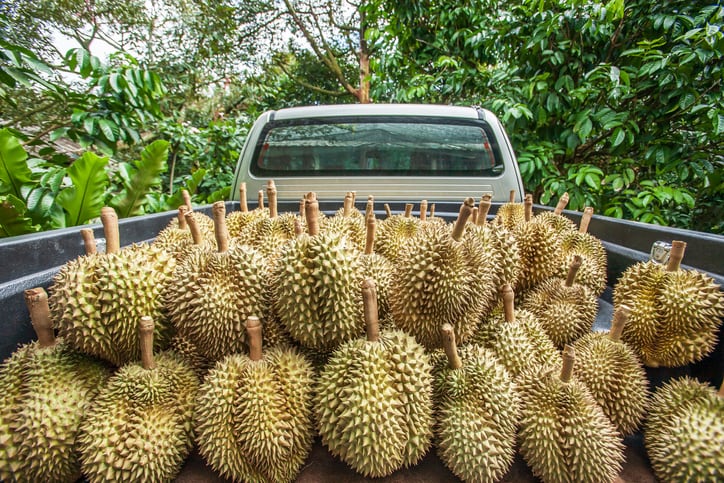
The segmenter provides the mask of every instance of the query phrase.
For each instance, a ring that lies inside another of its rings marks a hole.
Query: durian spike
[[[389,205],[389,204],[385,203],[384,206],[386,213],[387,217],[391,217],[392,215],[391,209]]]
[[[581,220],[579,228],[579,233],[587,233],[589,225],[593,215],[593,211],[594,211],[592,207],[585,207]]]
[[[29,311],[32,325],[37,335],[39,346],[43,348],[54,346],[56,342],[48,301],[48,296],[46,292],[42,287],[29,289],[24,291],[25,301]]]
[[[197,222],[195,218],[194,212],[189,211],[185,214],[185,218],[192,236],[193,241],[195,245],[199,245],[203,242],[203,237]]]
[[[563,348],[563,362],[561,371],[560,376],[560,380],[565,383],[569,382],[571,378],[573,373],[573,369],[575,361],[575,351],[573,347],[567,344]]]
[[[448,359],[449,367],[454,370],[462,368],[462,362],[457,351],[454,329],[452,325],[448,323],[444,323],[441,328],[441,334],[444,350]]]
[[[305,207],[305,215],[307,222],[308,231],[309,235],[314,236],[319,235],[319,204],[316,198],[316,193],[311,192],[306,194]]]
[[[533,199],[532,194],[526,194],[525,197],[524,201],[525,217],[525,222],[529,222],[532,218]]]
[[[456,241],[460,241],[464,232],[466,223],[472,212],[474,204],[473,198],[470,197],[466,198],[461,206],[457,220],[452,232],[452,238]]]
[[[188,206],[189,207],[189,211],[193,211],[191,196],[187,189],[182,189],[182,195],[184,202],[184,204]]]
[[[486,224],[487,220],[487,216],[491,206],[491,201],[492,197],[488,194],[483,194],[480,201],[479,206],[478,217],[475,223],[479,226],[482,226]]]
[[[514,292],[510,284],[506,284],[501,287],[501,292],[503,300],[504,308],[504,313],[505,321],[509,323],[515,323],[514,298]]]
[[[240,193],[240,211],[244,213],[248,212],[247,193],[247,189],[246,182],[242,182],[239,189]]]
[[[420,220],[422,221],[426,221],[427,217],[428,201],[426,200],[422,200],[420,204]]]
[[[476,207],[475,206],[472,210],[471,216],[470,218],[470,222],[474,224],[477,224],[477,220],[479,212],[478,208]]]
[[[258,203],[257,203],[259,211],[264,209],[264,190],[259,190],[258,193]]]
[[[407,203],[405,206],[404,217],[406,218],[410,218],[412,213],[413,205],[412,203]]]
[[[304,196],[303,196],[299,203],[299,215],[302,220],[306,219],[305,208],[305,200]]]
[[[106,254],[117,253],[120,251],[120,241],[118,221],[117,215],[114,209],[110,207],[103,207],[101,210],[101,220],[104,227],[104,233],[106,240]]]
[[[252,361],[258,361],[262,359],[262,326],[259,318],[255,316],[249,316],[246,321],[245,325],[247,334],[249,348],[250,352],[249,357]]]
[[[572,287],[576,276],[579,269],[582,263],[582,257],[579,255],[575,255],[569,269],[565,283],[565,287]]]
[[[435,215],[435,205],[434,203],[430,205],[430,218],[434,217]]]
[[[686,247],[686,242],[682,241],[674,240],[671,244],[671,251],[670,249],[669,259],[666,270],[670,272],[679,271],[681,262],[683,260],[684,254]]]
[[[222,201],[218,201],[212,204],[212,212],[214,224],[214,230],[217,243],[217,249],[219,253],[223,253],[227,251],[229,246],[229,237],[225,217],[225,203]]]
[[[365,212],[365,217],[374,216],[374,196],[372,195],[368,195],[368,197]]]
[[[562,212],[566,207],[569,201],[569,196],[567,192],[565,192],[559,199],[557,204],[553,212],[556,214],[560,215]]]
[[[373,279],[367,278],[362,283],[362,294],[364,309],[364,316],[367,340],[371,342],[375,342],[379,341],[379,331],[378,308],[378,304],[376,290],[376,285]]]
[[[353,202],[353,197],[352,192],[347,192],[345,195],[344,199],[343,210],[343,217],[349,217],[351,214],[352,209],[354,201]]]
[[[509,195],[509,201],[510,203],[514,203],[515,201],[515,194],[516,194],[515,190],[510,190]]]
[[[371,255],[374,250],[374,246],[376,227],[376,219],[373,215],[366,218],[366,240],[364,252],[365,255]]]
[[[97,250],[96,243],[93,230],[88,228],[85,228],[80,230],[83,239],[85,250],[86,255],[96,254]]]
[[[611,328],[609,332],[609,338],[615,342],[619,342],[625,325],[627,323],[630,310],[628,306],[622,305],[614,312]]]
[[[139,322],[138,329],[139,327],[139,335],[141,358],[142,367],[147,370],[155,369],[156,366],[153,354],[154,323],[152,318],[149,316],[142,316]]]
[[[277,206],[277,190],[274,181],[271,179],[267,181],[267,187],[266,189],[269,207],[270,213],[269,215],[271,219],[278,217]]]
[[[179,230],[180,229],[185,231],[188,227],[185,217],[185,214],[190,211],[187,205],[180,205],[178,209],[178,216],[177,214]]]
[[[296,218],[295,217],[294,224],[294,228],[295,236],[298,237],[303,234],[303,228],[300,219]]]

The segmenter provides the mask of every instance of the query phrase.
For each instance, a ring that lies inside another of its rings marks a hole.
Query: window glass
[[[386,118],[382,121],[358,120],[305,120],[272,122],[266,129],[255,149],[252,173],[264,176],[332,176],[336,175],[383,176],[396,175],[427,176],[496,176],[502,173],[503,165],[499,156],[499,147],[491,142],[487,125],[483,121],[458,122],[438,119],[390,120]]]

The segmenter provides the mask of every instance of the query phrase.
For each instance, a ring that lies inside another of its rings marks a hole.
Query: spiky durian
[[[178,260],[182,260],[194,247],[203,244],[210,245],[213,239],[213,225],[210,230],[207,226],[203,231],[199,226],[198,218],[199,214],[195,212],[190,212],[186,205],[179,206],[178,223],[176,226],[169,226],[164,229],[158,234],[153,243],[154,246],[161,248],[170,253]],[[187,216],[194,216],[195,223],[193,231],[187,221]]]
[[[724,294],[708,275],[695,270],[679,270],[686,243],[673,241],[668,266],[664,267],[653,262],[638,263],[628,268],[620,277],[614,289],[614,306],[617,308],[624,304],[630,307],[629,323],[625,327],[621,339],[634,349],[647,366],[676,367],[701,360],[715,348],[717,341],[717,333],[724,315]]]
[[[231,355],[220,361],[209,373],[200,389],[195,414],[195,424],[199,451],[212,468],[225,477],[244,482],[288,482],[294,480],[309,452],[314,438],[311,406],[314,375],[311,365],[296,349],[277,347],[262,352],[261,324],[258,318],[250,316],[246,323],[250,348],[249,356],[242,354]]]
[[[515,191],[511,189],[509,202],[501,205],[498,209],[493,222],[501,225],[511,231],[526,223],[526,210],[524,204],[514,202],[515,196]]]
[[[628,316],[628,308],[621,307],[615,312],[610,333],[594,332],[585,335],[573,344],[577,357],[573,375],[584,383],[605,413],[623,436],[630,435],[637,430],[645,414],[649,392],[646,374],[638,358],[630,347],[620,341],[620,336]]]
[[[363,277],[375,280],[378,301],[379,313],[379,318],[385,321],[391,320],[389,297],[390,287],[392,283],[394,268],[391,262],[383,256],[374,253],[374,249],[376,226],[376,222],[373,212],[366,220],[366,237],[363,256],[361,257]]]
[[[317,426],[323,442],[335,456],[339,457],[359,473],[369,477],[386,476],[400,468],[414,465],[423,457],[431,445],[432,431],[432,379],[429,358],[422,347],[410,336],[400,331],[379,332],[373,280],[366,280],[363,285],[367,338],[347,342],[335,351],[319,377],[316,401]]]
[[[404,215],[389,215],[386,219],[381,222],[377,228],[376,251],[394,263],[397,263],[403,248],[407,246],[420,229],[420,219],[411,216],[411,211],[412,205],[410,204]]]
[[[455,227],[451,230],[446,226],[429,226],[411,240],[396,263],[391,295],[391,307],[394,319],[398,326],[412,335],[427,348],[441,348],[440,324],[449,323],[455,327],[457,339],[464,341],[471,335],[480,320],[491,281],[484,275],[487,265],[484,261],[486,255],[480,243],[472,237],[463,237],[466,222],[472,210],[473,198],[468,198],[462,206]]]
[[[652,468],[660,481],[692,482],[724,480],[724,383],[717,394],[713,387],[690,378],[686,377],[670,381],[656,391],[650,402],[645,434],[645,444]]]
[[[555,278],[549,279],[527,294],[522,307],[534,314],[555,345],[559,347],[572,342],[592,330],[597,310],[597,297],[586,287],[575,282],[576,275],[581,263],[581,258],[576,256],[570,267],[566,280]]]
[[[547,225],[554,230],[557,236],[562,236],[568,233],[576,231],[576,227],[572,220],[562,215],[563,211],[567,205],[569,200],[569,196],[567,192],[560,197],[554,211],[543,211],[535,216],[535,220]]]
[[[142,363],[133,362],[121,367],[101,390],[84,417],[78,439],[81,454],[82,472],[90,482],[103,481],[143,482],[154,481],[171,481],[178,473],[193,444],[193,409],[198,387],[198,380],[192,369],[173,352],[163,352],[153,357],[153,320],[145,315],[138,324]]]
[[[545,224],[534,220],[519,225],[513,230],[521,260],[520,265],[520,273],[517,285],[517,291],[521,293],[534,287],[554,275],[560,263],[559,240],[552,229]]]
[[[240,207],[239,211],[234,211],[228,214],[226,220],[227,227],[230,237],[234,238],[241,237],[247,226],[260,219],[269,217],[269,210],[264,207],[264,202],[263,191],[259,191],[258,203],[257,208],[251,211],[248,209],[246,183],[242,182],[240,186]]]
[[[50,318],[47,295],[41,287],[24,291],[33,326],[38,336],[38,341],[26,345],[17,350],[0,368],[0,480],[23,482],[74,482],[80,477],[79,453],[76,446],[76,439],[83,413],[110,374],[109,368],[98,361],[74,351],[61,340],[56,340]]]
[[[519,418],[520,402],[510,375],[491,352],[476,345],[469,345],[456,350],[453,327],[447,324],[442,328],[446,358],[439,357],[434,369],[436,409],[436,434],[438,454],[444,463],[453,473],[464,481],[487,482],[499,481],[506,473],[512,464],[515,453],[515,436]]]
[[[521,454],[536,476],[547,482],[612,482],[621,470],[624,459],[624,446],[616,428],[603,412],[583,383],[572,377],[574,352],[569,345],[564,349],[563,364],[559,377],[554,369],[549,368],[528,373],[518,382],[522,403],[522,414],[519,433]]]
[[[362,307],[357,286],[361,278],[360,252],[347,247],[345,237],[332,233],[319,233],[318,212],[318,203],[315,196],[310,193],[307,202],[307,220],[309,235],[301,235],[285,246],[276,263],[274,275],[274,311],[294,340],[308,348],[329,351],[345,341],[350,340],[363,332]]]
[[[510,285],[504,285],[501,289],[503,304],[503,313],[494,314],[491,318],[480,324],[475,333],[471,338],[471,342],[491,350],[510,373],[516,378],[524,372],[534,368],[559,366],[561,361],[560,354],[535,317],[531,312],[524,310],[514,310],[514,294]]]
[[[165,347],[170,339],[171,329],[163,314],[161,293],[172,276],[176,263],[174,258],[162,249],[146,244],[135,245],[120,250],[117,216],[112,208],[104,208],[101,215],[106,235],[106,254],[90,254],[70,262],[63,267],[54,279],[50,300],[52,312],[62,338],[73,347],[81,351],[107,360],[118,366],[140,357],[135,328],[142,315],[149,314],[157,318],[155,343],[160,347]]]

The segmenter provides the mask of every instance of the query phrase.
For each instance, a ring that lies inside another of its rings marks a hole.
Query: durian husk
[[[555,274],[561,262],[560,245],[559,240],[551,228],[534,220],[530,222],[519,224],[513,231],[520,256],[520,273],[517,281],[516,292],[520,294],[534,287]]]
[[[376,248],[376,252],[384,256],[394,263],[397,263],[403,249],[411,243],[413,238],[420,229],[420,219],[413,217],[406,217],[403,215],[394,215],[388,217],[380,223],[377,229]]]
[[[523,203],[517,203],[512,200],[514,200],[515,192],[511,190],[511,200],[507,203],[501,205],[498,209],[493,221],[493,223],[501,225],[507,229],[512,231],[526,223],[525,214],[525,207]]]
[[[555,275],[560,278],[565,278],[568,270],[576,255],[583,259],[576,278],[577,282],[587,287],[598,297],[606,288],[607,258],[606,252],[601,241],[588,233],[581,233],[576,230],[562,235],[560,249],[564,253]]]

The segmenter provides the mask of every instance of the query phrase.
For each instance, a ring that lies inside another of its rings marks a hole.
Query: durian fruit
[[[90,406],[82,422],[78,442],[80,449],[83,475],[91,482],[108,481],[140,482],[173,480],[180,470],[193,444],[193,410],[198,388],[198,380],[192,369],[173,352],[163,352],[154,357],[153,352],[154,321],[149,317],[143,316],[138,325],[140,343],[141,361],[124,365],[111,377]]]
[[[592,332],[580,338],[573,344],[577,358],[574,370],[574,376],[584,383],[605,413],[623,436],[633,434],[638,428],[645,414],[649,394],[647,377],[640,361],[632,349],[619,340],[628,317],[628,309],[622,305],[615,313],[609,333]]]
[[[197,223],[201,231],[204,235],[204,237],[209,237],[210,234],[213,235],[213,220],[208,216],[203,213],[194,211],[191,201],[191,197],[188,191],[184,189],[182,190],[182,194],[184,201],[181,206],[186,206],[189,212],[195,213],[197,219]],[[176,229],[181,228],[182,223],[181,219],[178,217],[170,220],[166,228],[167,229]]]
[[[337,233],[347,237],[351,248],[359,250],[363,250],[365,245],[365,219],[360,211],[354,207],[354,192],[347,192],[344,202],[344,207],[336,212],[335,216],[324,219],[320,225],[320,231],[327,233]]]
[[[392,262],[397,264],[402,250],[420,230],[420,219],[411,216],[412,204],[407,204],[405,214],[393,215],[389,214],[387,218],[380,223],[377,229],[376,251]],[[385,205],[388,211],[390,206]]]
[[[525,207],[523,203],[515,203],[515,190],[510,190],[510,201],[501,205],[498,209],[493,222],[503,225],[507,230],[513,230],[526,223],[525,212]]]
[[[442,343],[439,328],[442,323],[450,323],[456,329],[456,338],[464,342],[473,332],[480,321],[492,280],[485,274],[487,267],[485,251],[481,244],[472,237],[463,236],[474,203],[471,197],[462,204],[457,222],[451,231],[449,227],[431,225],[410,240],[398,259],[394,261],[396,267],[391,292],[391,307],[394,319],[398,327],[414,336],[417,340],[428,348],[440,348]]]
[[[638,263],[630,267],[622,274],[614,288],[614,308],[625,304],[630,307],[629,323],[624,328],[622,340],[633,348],[642,359],[645,365],[652,367],[675,367],[699,361],[713,351],[717,342],[717,333],[724,315],[724,294],[708,275],[695,270],[680,270],[680,264],[684,254],[686,243],[679,241],[673,241],[667,268],[652,262]]]
[[[363,254],[361,258],[362,264],[362,271],[364,278],[370,278],[374,280],[377,288],[377,292],[379,312],[379,318],[384,321],[392,318],[390,311],[389,293],[392,282],[394,270],[394,265],[384,257],[374,252],[374,247],[376,227],[376,220],[373,212],[366,219],[366,240]]]
[[[217,250],[198,250],[190,254],[178,267],[175,274],[164,295],[166,309],[178,335],[196,346],[199,354],[210,361],[220,360],[227,355],[246,350],[246,342],[242,332],[243,321],[251,315],[265,316],[268,310],[268,263],[265,257],[252,247],[229,243],[228,234],[225,224],[225,204],[221,201],[213,204],[213,214],[216,225]]]
[[[532,368],[547,367],[555,367],[561,364],[561,356],[541,325],[533,314],[526,310],[515,310],[514,303],[514,294],[510,284],[500,287],[503,301],[503,313],[496,313],[489,319],[480,324],[470,341],[492,351],[512,376],[516,378]]]
[[[519,434],[521,454],[536,476],[544,482],[611,482],[617,477],[625,457],[621,438],[613,423],[607,417],[583,383],[572,377],[575,356],[574,351],[569,345],[564,348],[562,368],[558,377],[554,368],[531,372],[518,382],[522,403],[521,420]]]
[[[543,211],[535,216],[535,220],[545,224],[552,228],[557,235],[561,236],[567,233],[576,231],[576,227],[572,220],[562,215],[563,211],[567,205],[569,200],[569,196],[567,192],[560,197],[556,207],[553,211]]]
[[[560,240],[555,236],[555,231],[546,224],[532,219],[532,221],[519,223],[513,230],[521,260],[520,265],[520,272],[516,289],[520,296],[525,291],[529,290],[555,274],[561,261],[560,248]],[[532,212],[532,198],[527,194],[524,209],[528,217]]]
[[[176,264],[175,258],[163,249],[147,244],[132,245],[121,250],[120,245],[117,215],[113,209],[105,207],[101,213],[106,239],[106,253],[87,255],[66,264],[54,278],[50,296],[51,311],[58,328],[59,335],[69,344],[82,352],[107,360],[117,366],[138,358],[140,354],[137,341],[136,328],[141,316],[149,314],[157,320],[155,342],[158,348],[166,347],[171,337],[171,327],[164,317],[161,293],[173,275]]]
[[[587,207],[583,214],[579,231],[566,231],[560,234],[560,248],[562,256],[557,272],[558,277],[565,278],[569,267],[576,255],[582,257],[582,262],[577,274],[577,282],[588,287],[597,297],[602,293],[606,286],[606,274],[607,260],[606,251],[601,241],[585,231],[590,221],[593,211],[592,207]]]
[[[234,211],[228,214],[226,222],[227,224],[229,235],[232,238],[240,237],[248,225],[255,221],[269,216],[269,211],[264,208],[264,200],[262,191],[259,192],[258,207],[250,211],[248,208],[246,183],[242,182],[240,186],[240,207],[239,211]]]
[[[379,332],[374,281],[366,280],[362,287],[368,338],[347,342],[335,351],[319,377],[315,404],[318,430],[323,442],[335,456],[339,457],[356,471],[367,477],[379,477],[388,475],[400,468],[415,465],[425,454],[431,445],[432,433],[432,381],[430,360],[423,348],[410,336],[401,331]]]
[[[551,278],[543,283],[527,294],[522,307],[534,314],[554,344],[560,348],[564,345],[572,342],[591,331],[597,313],[597,297],[585,286],[575,282],[577,273],[581,263],[581,257],[576,255],[570,265],[568,275],[566,279]]]
[[[310,451],[314,436],[313,431],[312,393],[314,385],[314,373],[310,364],[296,349],[277,347],[262,352],[262,329],[258,317],[250,316],[245,323],[251,354],[233,354],[218,362],[209,373],[200,389],[195,412],[195,424],[199,451],[210,466],[224,477],[247,482],[290,482],[294,480]]]
[[[307,348],[324,351],[332,350],[344,342],[353,339],[363,332],[362,305],[357,287],[362,277],[361,253],[348,247],[344,236],[337,233],[319,233],[319,204],[314,194],[309,192],[306,202],[306,216],[308,232],[296,238],[284,247],[274,267],[273,292],[273,308],[279,319],[295,341]]]
[[[712,386],[687,377],[667,382],[655,392],[650,403],[644,439],[647,452],[656,477],[661,481],[692,482],[715,481],[724,481],[724,383],[717,394]]]
[[[186,205],[181,205],[178,210],[179,212],[177,219],[179,223],[175,226],[168,226],[159,233],[153,243],[154,246],[161,248],[170,253],[175,257],[177,261],[181,261],[195,246],[206,245],[210,245],[213,237],[213,229],[206,228],[202,231],[197,218],[199,214],[196,212],[191,212]],[[187,213],[191,213],[196,223],[192,232],[186,217]]]
[[[101,386],[110,375],[109,368],[101,362],[74,351],[61,340],[55,338],[49,311],[47,293],[41,288],[25,290],[25,299],[29,309],[33,327],[39,340],[19,348],[0,368],[0,480],[23,482],[75,482],[80,476],[80,464],[76,441],[82,416]]]
[[[442,329],[446,358],[439,358],[434,370],[436,409],[436,438],[439,457],[452,472],[464,481],[479,482],[497,482],[506,474],[513,462],[515,451],[516,432],[520,414],[520,401],[511,376],[490,352],[476,345],[468,345],[457,351],[453,327],[446,323]]]

